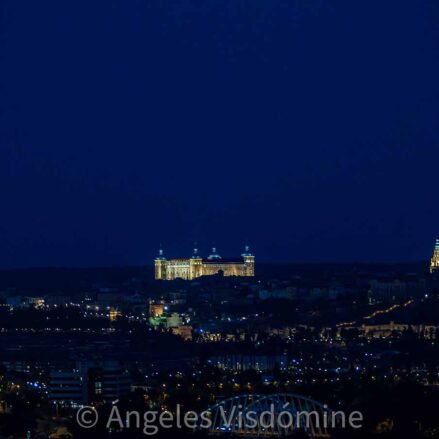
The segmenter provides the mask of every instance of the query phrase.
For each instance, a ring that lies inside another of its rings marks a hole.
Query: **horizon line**
[[[257,265],[309,265],[402,265],[429,264],[429,259],[416,260],[388,261],[362,261],[358,260],[348,261],[265,261],[257,262]],[[33,270],[58,270],[75,270],[98,269],[112,269],[135,268],[154,268],[154,262],[145,264],[133,264],[101,265],[36,265],[7,267],[0,267],[0,272],[10,271]]]

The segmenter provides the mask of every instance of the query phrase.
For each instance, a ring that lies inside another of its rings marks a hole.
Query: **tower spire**
[[[431,257],[430,269],[430,273],[433,273],[439,271],[439,238],[436,238],[435,246],[432,258]]]
[[[198,253],[198,251],[197,242],[194,242],[194,246],[192,259],[199,259],[200,257]]]
[[[159,253],[157,258],[155,259],[165,259],[163,250],[161,242],[159,248]]]
[[[212,260],[213,259],[221,259],[221,256],[217,253],[217,249],[216,246],[213,246],[212,248],[212,252],[209,256],[208,259]]]
[[[244,253],[240,256],[253,256],[250,251],[250,249],[249,245],[245,245],[244,249]]]

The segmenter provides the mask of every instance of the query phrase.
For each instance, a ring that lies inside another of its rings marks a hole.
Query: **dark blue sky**
[[[139,264],[151,261],[161,240],[168,255],[189,255],[195,239],[204,254],[214,242],[222,255],[236,255],[247,241],[261,261],[396,261],[428,258],[439,230],[438,175],[439,143],[439,2],[432,0],[347,1],[307,0],[0,0],[0,267]]]

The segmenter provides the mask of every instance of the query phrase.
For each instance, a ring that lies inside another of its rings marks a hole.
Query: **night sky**
[[[0,0],[0,267],[137,265],[151,263],[161,241],[168,256],[189,256],[195,240],[204,256],[214,243],[223,256],[237,255],[248,242],[259,261],[409,261],[429,258],[439,231],[439,3],[435,0],[342,1],[287,0]]]

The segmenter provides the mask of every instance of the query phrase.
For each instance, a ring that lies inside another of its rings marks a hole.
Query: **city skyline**
[[[301,438],[356,439],[439,439],[439,249],[439,204],[436,200],[439,153],[439,2],[432,0],[342,1],[308,0],[108,0],[72,1],[0,0],[0,439],[133,439],[151,436],[161,439]]]

